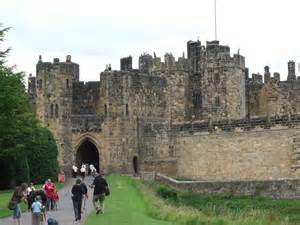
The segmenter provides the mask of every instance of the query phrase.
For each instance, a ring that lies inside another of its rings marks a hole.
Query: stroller
[[[50,225],[59,225],[59,222],[58,224],[57,220],[50,218],[47,220],[47,224]]]

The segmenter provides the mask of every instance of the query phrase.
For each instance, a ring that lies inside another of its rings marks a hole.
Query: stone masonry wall
[[[255,180],[249,181],[217,181],[213,182],[201,181],[178,181],[164,175],[160,174],[156,174],[155,179],[159,182],[172,186],[181,191],[190,192],[196,192],[206,194],[229,194],[237,196],[253,196],[258,195],[266,197],[276,198],[291,199],[300,199],[300,179],[289,179],[275,180],[259,181]]]
[[[287,178],[297,178],[300,174],[299,140],[300,132],[299,125],[293,124],[293,126],[284,124],[279,124],[271,125],[266,121],[262,121],[261,126],[257,120],[256,125],[251,128],[238,123],[233,125],[213,122],[214,125],[202,123],[189,124],[183,123],[173,124],[172,129],[167,129],[167,125],[160,123],[146,123],[144,126],[143,149],[145,157],[144,165],[145,171],[150,171],[149,162],[173,161],[173,164],[169,168],[171,175],[178,177],[193,179],[208,180],[247,180],[252,179],[261,180],[265,180]],[[167,174],[168,169],[162,169],[156,166],[153,170],[157,172],[163,171]]]

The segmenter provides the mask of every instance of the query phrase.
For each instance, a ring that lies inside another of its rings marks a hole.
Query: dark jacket
[[[84,192],[82,187],[81,184],[76,184],[74,185],[73,186],[71,191],[72,193],[72,198],[73,200],[78,202],[81,201],[82,201],[82,199]]]
[[[83,191],[83,195],[84,193],[86,195],[88,191],[86,184],[83,182],[80,184]]]
[[[19,185],[15,190],[12,197],[12,200],[18,203],[20,203],[22,198],[24,197],[24,195],[21,187]]]
[[[100,175],[98,175],[94,180],[92,185],[94,186],[94,195],[104,194],[106,191],[106,187],[107,189],[108,185],[105,179]]]

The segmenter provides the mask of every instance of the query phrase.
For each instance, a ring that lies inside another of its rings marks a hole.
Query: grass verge
[[[228,200],[228,196],[203,196],[199,194],[191,193],[180,193],[173,189],[164,186],[162,190],[155,189],[162,197],[166,198],[166,201],[158,197],[155,192],[152,185],[150,186],[142,184],[140,186],[145,194],[144,195],[145,200],[147,203],[147,211],[152,217],[171,221],[175,221],[181,224],[191,225],[195,224],[228,225],[278,225],[299,224],[297,218],[296,220],[292,219],[291,213],[296,217],[299,213],[299,201],[297,202],[292,200],[273,200],[260,198],[254,199],[246,197],[237,198],[231,196]],[[276,201],[281,211],[275,210],[273,207]],[[273,205],[268,205],[271,201]],[[288,212],[289,214],[281,212]]]
[[[112,175],[108,177],[108,182],[110,186],[111,191],[111,195],[105,199],[105,213],[96,215],[95,212],[92,212],[85,223],[85,225],[99,225],[97,224],[106,225],[170,225],[175,223],[154,219],[147,215],[146,210],[145,202],[143,201],[143,197],[140,191],[137,187],[135,182],[129,178],[125,176],[116,175]]]

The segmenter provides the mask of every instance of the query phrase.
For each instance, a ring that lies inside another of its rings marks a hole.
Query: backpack
[[[48,225],[59,225],[59,224],[55,219],[49,218],[47,221]]]

